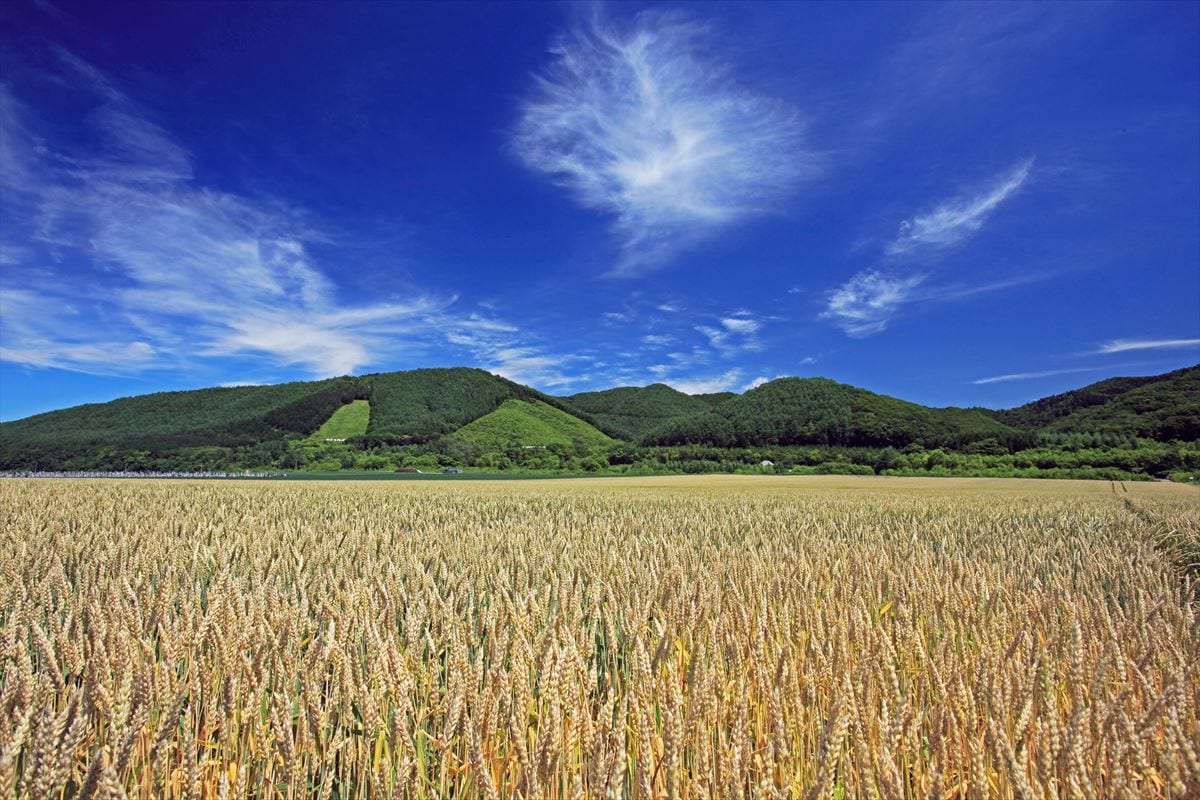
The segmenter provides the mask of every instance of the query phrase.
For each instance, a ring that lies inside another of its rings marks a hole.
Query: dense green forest
[[[993,416],[1005,424],[1028,430],[1130,434],[1162,441],[1176,440],[1193,441],[1200,439],[1200,365],[1155,377],[1117,378],[1102,381],[1080,389],[1042,399],[1008,411],[993,412]]]
[[[426,442],[451,433],[498,408],[507,400],[536,400],[567,411],[573,411],[562,400],[478,369],[458,367],[441,369],[436,368],[369,375],[360,380],[369,387],[367,395],[373,409],[366,436],[375,442],[414,443]],[[589,424],[593,422],[587,414],[577,414]]]
[[[1083,409],[1103,405],[1125,393],[1141,386],[1161,381],[1169,381],[1175,373],[1170,373],[1160,376],[1120,377],[1103,380],[1075,390],[1042,398],[1012,409],[991,412],[998,420],[1017,428],[1033,430],[1048,427]]]
[[[369,383],[372,412],[366,435],[377,439],[401,442],[423,442],[452,432],[464,425],[498,408],[505,400],[531,396],[532,390],[521,392],[523,388],[480,370],[454,368],[450,369],[426,369],[368,376],[363,380]]]
[[[637,441],[667,424],[707,412],[715,405],[735,397],[734,393],[694,396],[686,394],[660,383],[644,387],[622,387],[602,391],[576,394],[563,399],[572,409],[590,414],[598,424],[615,437],[629,441]]]
[[[323,423],[342,402],[355,396],[357,381],[350,377],[323,381],[157,393],[80,406],[0,424],[0,469],[57,469],[121,463],[121,453],[148,453],[133,458],[139,464],[191,448],[260,446],[263,453],[277,454],[288,434],[307,434]]]
[[[1005,411],[926,407],[824,379],[781,378],[746,392],[690,396],[662,384],[553,397],[475,368],[427,369],[309,382],[161,393],[56,411],[0,425],[0,470],[189,470],[292,469],[321,471],[461,468],[484,471],[638,474],[706,472],[846,473],[1107,478],[1117,480],[1200,474],[1200,366],[1153,377],[1115,378]],[[358,416],[369,409],[365,434],[332,443],[312,434],[352,402]]]
[[[1008,447],[1033,444],[1033,437],[998,421],[979,409],[934,409],[880,395],[823,378],[782,378],[765,384],[718,405],[706,412],[675,421],[646,436],[646,444],[671,445],[701,444],[718,447],[744,447],[760,445],[819,445],[828,446],[903,447],[915,442],[928,447],[959,447],[988,437],[1002,442]]]

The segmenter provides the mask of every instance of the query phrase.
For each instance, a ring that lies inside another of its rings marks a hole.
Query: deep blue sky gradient
[[[1200,362],[1200,3],[878,4],[755,3],[570,5],[527,3],[57,3],[14,1],[0,11],[0,419],[148,391],[462,364],[484,367],[556,394],[663,380],[688,392],[743,388],[780,375],[820,375],[930,405],[1006,407],[1114,375],[1156,373]],[[706,156],[690,160],[689,135]]]

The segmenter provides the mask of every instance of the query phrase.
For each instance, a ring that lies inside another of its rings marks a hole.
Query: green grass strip
[[[368,400],[354,400],[347,404],[337,409],[331,416],[311,437],[316,440],[335,439],[342,439],[365,434],[370,419],[370,405]]]

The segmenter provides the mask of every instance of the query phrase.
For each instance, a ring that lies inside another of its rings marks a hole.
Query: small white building
[[[765,459],[760,462],[760,466],[765,467],[773,467],[774,463],[770,460]]]

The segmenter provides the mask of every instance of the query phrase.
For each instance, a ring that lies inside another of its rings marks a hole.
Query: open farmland
[[[324,484],[15,480],[0,482],[0,797],[657,798],[1185,798],[1200,794],[1200,637],[1195,590],[1181,566],[1199,552],[1200,494],[1193,488],[1155,484],[962,480],[726,477],[522,482]]]

